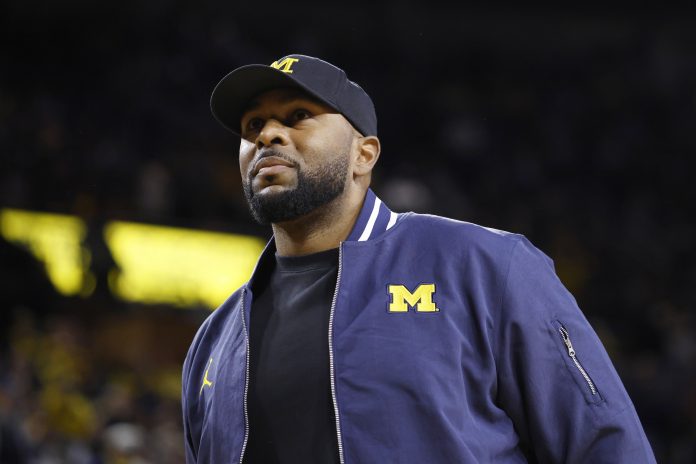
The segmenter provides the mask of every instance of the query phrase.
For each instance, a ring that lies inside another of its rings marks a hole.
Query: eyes
[[[295,122],[302,120],[307,119],[312,117],[312,115],[308,110],[302,109],[298,109],[293,112],[292,115],[291,119]]]
[[[301,121],[312,118],[313,114],[308,110],[302,108],[298,108],[290,113],[289,117],[280,121],[285,125],[289,127],[293,127]],[[261,132],[266,122],[266,120],[260,117],[256,116],[249,119],[246,123],[243,129],[244,134]]]

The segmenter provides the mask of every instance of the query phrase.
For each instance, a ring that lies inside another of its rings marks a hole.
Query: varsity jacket
[[[340,461],[345,464],[554,463],[655,463],[655,459],[633,405],[597,335],[555,273],[552,261],[523,236],[440,217],[411,213],[395,214],[369,190],[351,235],[340,244],[338,275],[327,336],[330,358],[330,380]],[[275,249],[272,239],[262,254],[250,281],[234,293],[204,321],[191,345],[183,366],[182,404],[187,463],[231,464],[242,462],[249,434],[246,400],[249,386],[249,326],[253,279],[273,264]]]

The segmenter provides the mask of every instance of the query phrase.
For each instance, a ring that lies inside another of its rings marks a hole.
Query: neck
[[[281,256],[297,256],[315,253],[339,247],[340,242],[347,238],[360,212],[365,196],[365,191],[360,192],[348,190],[338,198],[306,215],[291,221],[272,224],[277,252]]]

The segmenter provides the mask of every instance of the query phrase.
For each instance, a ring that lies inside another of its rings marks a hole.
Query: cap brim
[[[241,127],[240,123],[242,115],[254,97],[268,90],[285,87],[293,87],[301,89],[325,102],[325,100],[291,77],[291,75],[266,65],[258,64],[251,64],[236,69],[228,74],[217,84],[212,93],[210,102],[211,110],[215,118],[225,127],[235,134],[240,135]],[[333,107],[330,102],[325,103]]]

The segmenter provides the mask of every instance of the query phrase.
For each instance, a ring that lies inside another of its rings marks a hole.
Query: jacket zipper
[[[338,292],[340,284],[342,269],[342,246],[339,246],[339,254],[337,280],[330,312],[329,329],[329,353],[330,371],[331,391],[334,410],[337,434],[339,457],[339,463],[344,464],[344,459],[337,399],[336,395],[334,362],[333,349],[333,322]],[[242,321],[245,334],[246,354],[246,369],[244,393],[244,408],[245,432],[242,449],[239,462],[242,463],[249,435],[249,425],[247,403],[248,389],[249,385],[250,355],[249,338],[245,318],[245,292],[243,292],[241,300],[242,314]]]
[[[590,390],[592,395],[597,395],[597,390],[595,385],[577,358],[576,353],[574,349],[568,332],[564,326],[560,325],[558,329],[560,333],[564,343],[566,346],[568,354],[573,361],[578,370],[585,380]]]
[[[250,363],[250,348],[249,335],[246,324],[245,317],[246,310],[245,307],[245,297],[246,291],[243,291],[241,296],[242,320],[243,328],[245,337],[246,353],[246,370],[244,392],[243,402],[244,409],[245,431],[243,443],[239,462],[242,463],[248,440],[250,427],[249,426],[249,422],[247,404],[248,389],[249,385]]]
[[[339,462],[344,464],[344,459],[338,405],[336,393],[336,388],[333,343],[333,324],[338,292],[340,284],[342,269],[342,243],[339,247],[338,269],[336,285],[331,307],[330,314],[328,337],[329,345],[330,379],[331,392],[335,416],[335,421],[338,444]]]

